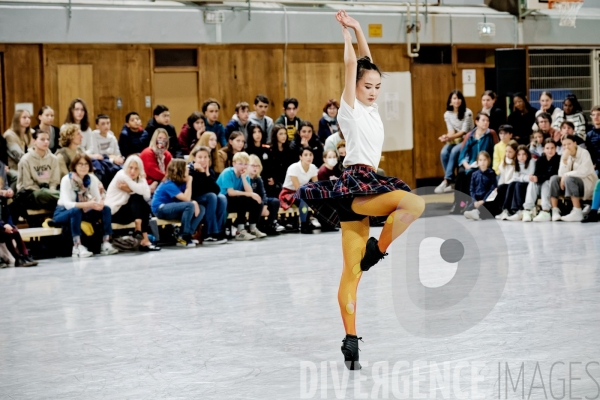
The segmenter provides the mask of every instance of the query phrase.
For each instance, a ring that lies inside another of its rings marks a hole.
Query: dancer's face
[[[363,73],[361,79],[357,82],[356,91],[356,98],[362,103],[368,106],[372,105],[376,100],[379,94],[380,89],[381,85],[381,78],[380,74],[376,71],[372,70],[368,70]]]

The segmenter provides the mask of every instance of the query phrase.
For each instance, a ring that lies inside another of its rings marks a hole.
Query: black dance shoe
[[[372,237],[367,240],[365,253],[360,263],[361,271],[367,271],[374,265],[384,258],[389,253],[382,253],[379,249],[378,244],[378,240]]]
[[[584,223],[587,223],[598,222],[598,210],[590,210],[589,214],[585,216],[583,220],[580,222]]]
[[[360,370],[361,366],[359,362],[359,351],[358,340],[362,340],[362,336],[360,339],[355,335],[350,335],[348,333],[343,341],[342,339],[343,345],[341,346],[341,350],[343,354],[345,359],[345,363],[346,367],[350,370]]]

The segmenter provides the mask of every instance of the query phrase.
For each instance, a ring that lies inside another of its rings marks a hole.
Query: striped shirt
[[[575,134],[585,140],[586,136],[586,121],[584,115],[581,113],[576,113],[566,116],[566,121],[571,121],[574,125],[574,130]],[[560,131],[560,126],[565,120],[565,116],[564,111],[561,111],[553,122],[552,127]]]

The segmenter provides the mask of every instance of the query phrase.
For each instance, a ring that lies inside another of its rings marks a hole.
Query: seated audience
[[[206,147],[210,149],[210,168],[214,171],[217,176],[226,168],[219,154],[218,144],[216,134],[213,132],[206,132],[202,134],[202,135],[196,147],[202,146]]]
[[[88,152],[92,146],[92,131],[90,127],[89,117],[87,107],[84,101],[79,98],[77,98],[71,101],[63,126],[66,124],[79,124],[82,136],[82,140],[81,147],[83,151]]]
[[[478,220],[487,215],[488,214],[481,215],[480,209],[485,207],[486,200],[497,187],[497,178],[495,172],[490,168],[491,162],[491,157],[487,151],[480,151],[477,157],[477,168],[472,174],[470,185],[470,195],[473,200],[469,205],[463,215],[468,219]]]
[[[506,115],[505,111],[500,108],[496,106],[496,102],[497,98],[496,93],[491,90],[486,90],[481,97],[482,108],[480,113],[484,113],[489,115],[490,119],[489,128],[495,132],[498,132],[500,126],[506,123]]]
[[[506,148],[508,143],[512,141],[513,134],[514,132],[512,126],[508,125],[501,125],[499,128],[499,142],[494,146],[492,168],[496,174],[496,175],[500,176],[499,164],[504,160]]]
[[[308,212],[309,208],[305,201],[293,197],[297,190],[303,185],[311,181],[317,181],[318,169],[313,163],[314,155],[312,148],[306,147],[299,152],[299,161],[289,166],[287,170],[283,188],[279,196],[281,207],[285,210],[289,209],[292,205],[297,205],[300,212],[301,228],[301,233],[312,234],[313,228],[308,219]]]
[[[550,212],[551,208],[550,197],[550,178],[558,174],[560,160],[560,156],[556,152],[556,145],[552,138],[547,138],[544,143],[544,152],[542,156],[537,159],[534,172],[528,184],[525,202],[523,206],[523,222],[528,222],[533,220],[535,222],[545,222],[551,220]],[[537,209],[536,204],[539,196],[541,200],[542,208],[539,214],[535,215]]]
[[[224,232],[227,213],[227,199],[224,194],[220,194],[220,189],[216,182],[217,177],[210,167],[210,148],[203,146],[198,146],[191,151],[188,166],[189,175],[193,178],[192,185],[192,199],[205,208],[205,214],[203,232],[203,239],[202,243],[208,245],[227,243]]]
[[[225,136],[228,138],[232,132],[237,131],[242,132],[247,143],[248,141],[248,132],[247,130],[249,122],[249,104],[246,102],[240,102],[236,104],[235,113],[232,118],[228,123],[225,128]]]
[[[184,160],[175,159],[168,165],[166,180],[159,185],[154,194],[151,205],[152,211],[158,218],[169,220],[181,220],[181,229],[180,234],[177,238],[177,246],[184,247],[195,247],[192,237],[204,216],[204,208],[199,205],[196,201],[192,199],[192,185],[193,177],[189,175],[187,165]]]
[[[16,226],[13,223],[7,203],[7,200],[13,196],[12,190],[8,188],[4,179],[0,178],[0,185],[3,189],[0,190],[0,243],[4,244],[12,256],[15,260],[15,266],[20,267],[29,267],[38,265],[38,262],[33,259],[29,254],[27,249]]]
[[[554,129],[551,125],[553,120],[550,114],[546,113],[538,113],[536,119],[536,124],[537,130],[533,131],[535,132],[539,131],[543,134],[545,138],[548,137],[552,138],[556,142],[560,142],[560,136],[561,138],[560,130]]]
[[[87,154],[76,154],[70,166],[70,173],[62,178],[60,185],[60,197],[53,218],[53,222],[64,227],[69,227],[73,240],[72,257],[81,258],[90,257],[94,254],[81,244],[81,227],[82,221],[91,222],[102,220],[103,242],[101,246],[101,254],[108,255],[119,253],[109,241],[112,231],[111,209],[104,203],[99,190],[99,181],[94,175],[92,161]]]
[[[150,188],[146,180],[143,164],[141,159],[136,155],[131,155],[125,162],[122,170],[118,171],[109,185],[106,193],[105,204],[110,208],[112,216],[112,222],[123,225],[135,223],[134,237],[140,241],[139,250],[143,252],[155,251],[159,251],[160,247],[153,245],[149,239],[148,234],[150,230],[149,224],[151,211],[148,203],[151,197]]]
[[[80,148],[83,138],[78,124],[64,124],[60,130],[60,134],[59,143],[61,147],[56,153],[58,161],[60,173],[60,179],[69,173],[71,161],[77,153],[81,153],[84,151]]]
[[[337,152],[337,145],[342,141],[344,141],[344,137],[340,129],[336,134],[334,134],[330,135],[325,141],[324,147],[324,151],[333,150]]]
[[[267,140],[266,136],[259,125],[250,124],[248,130],[250,135],[250,140],[251,141],[247,142],[246,151],[249,155],[256,155],[265,165],[269,165],[270,146],[266,144]]]
[[[277,219],[280,206],[280,201],[276,198],[267,197],[263,180],[261,179],[262,165],[260,158],[253,154],[249,156],[249,163],[248,174],[253,192],[261,197],[262,201],[262,210],[261,217],[266,217],[265,231],[270,235],[278,235],[284,228],[278,224]],[[258,238],[266,236],[266,234],[261,232],[258,230],[257,233],[262,233],[263,236],[252,233]]]
[[[503,220],[508,217],[508,211],[503,212],[506,195],[509,185],[513,180],[515,172],[517,161],[516,157],[517,155],[518,144],[515,140],[511,140],[507,145],[505,151],[505,155],[499,166],[499,174],[498,185],[495,191],[495,196],[493,200],[486,204],[487,208],[496,219]]]
[[[442,193],[452,191],[451,183],[454,182],[454,173],[461,149],[459,145],[462,141],[465,134],[473,129],[473,115],[470,109],[466,108],[466,101],[462,93],[458,90],[453,90],[449,96],[446,105],[446,111],[443,116],[447,126],[447,133],[438,138],[444,145],[440,154],[442,165],[445,172],[444,179],[435,189],[435,193]]]
[[[289,166],[294,163],[297,158],[291,150],[289,146],[290,142],[287,133],[287,129],[282,125],[275,125],[272,130],[269,142],[271,143],[270,154],[270,164],[263,174],[266,180],[266,192],[268,197],[278,197],[282,189],[282,186],[285,180],[286,172]]]
[[[163,105],[157,105],[153,111],[153,118],[148,123],[146,127],[147,132],[151,138],[157,129],[163,129],[168,135],[168,147],[167,149],[173,158],[183,158],[184,156],[181,150],[174,126],[170,124],[170,113],[168,108]]]
[[[231,167],[233,164],[233,158],[236,153],[244,151],[245,144],[244,135],[240,132],[232,132],[229,137],[229,141],[228,145],[219,150],[218,153],[221,162],[225,168]]]
[[[455,188],[455,198],[451,213],[456,214],[460,214],[465,211],[468,204],[462,204],[459,200],[462,193],[469,195],[472,173],[478,169],[478,157],[481,150],[489,153],[493,152],[494,146],[498,141],[495,133],[489,129],[489,115],[482,113],[478,113],[476,117],[476,128],[469,133],[461,145],[462,149],[459,155],[459,165]]]
[[[540,105],[540,109],[536,113],[536,123],[532,126],[533,132],[537,131],[541,129],[537,120],[537,118],[540,114],[544,113],[549,114],[547,118],[550,122],[550,123],[558,117],[558,115],[562,113],[561,109],[554,106],[553,103],[553,97],[551,93],[544,90],[540,95],[539,101]]]
[[[227,145],[227,139],[224,126],[218,121],[219,114],[220,108],[220,103],[216,99],[210,98],[203,103],[202,108],[202,112],[205,117],[206,130],[213,132],[217,135],[217,140],[219,144],[223,147]]]
[[[32,149],[22,157],[18,165],[17,196],[12,204],[14,220],[18,220],[19,216],[27,217],[26,210],[31,209],[37,210],[42,209],[46,209],[51,210],[55,208],[59,197],[58,187],[60,183],[60,172],[57,157],[48,150],[49,144],[49,133],[42,131],[38,131],[34,133],[34,145]]]
[[[586,132],[586,121],[580,104],[577,98],[574,94],[568,94],[565,98],[563,102],[562,112],[558,114],[554,121],[552,126],[556,129],[558,129],[564,121],[568,121],[573,122],[575,134],[582,139],[585,140]]]
[[[336,180],[340,177],[342,172],[339,163],[337,153],[335,150],[326,150],[323,155],[324,161],[322,165],[319,169],[317,175],[319,181],[324,180]]]
[[[230,213],[236,213],[237,217],[234,223],[237,229],[237,233],[235,240],[241,241],[252,240],[256,238],[256,233],[263,233],[257,230],[257,226],[262,210],[262,198],[252,190],[250,179],[247,172],[249,161],[249,157],[247,153],[243,152],[237,152],[233,158],[233,166],[226,168],[219,176],[217,183],[220,188],[220,193],[227,197],[227,211]],[[249,213],[249,232],[245,229],[246,219],[246,213]]]
[[[155,130],[151,139],[149,147],[143,150],[140,156],[143,163],[147,182],[150,186],[151,193],[154,193],[157,187],[165,178],[169,164],[172,160],[172,156],[168,149],[170,140],[167,131],[161,128]]]
[[[38,118],[39,124],[33,127],[33,130],[37,130],[46,131],[50,134],[50,146],[49,148],[53,154],[59,149],[59,128],[53,125],[55,116],[54,111],[49,105],[44,105],[38,112]]]
[[[294,152],[299,153],[301,149],[308,147],[310,148],[314,156],[314,164],[317,168],[321,166],[323,161],[323,146],[316,135],[312,124],[308,121],[303,121],[300,125],[300,131],[295,134],[294,140],[290,142],[290,149]]]
[[[577,145],[579,145],[584,141],[580,137],[575,134],[574,124],[570,121],[563,121],[560,126],[560,139],[557,143],[555,140],[557,147],[557,154],[562,156],[563,150],[562,145],[562,141],[565,137],[569,135],[573,135],[575,139]]]
[[[562,139],[563,152],[560,163],[558,175],[552,177],[550,183],[550,191],[552,210],[552,221],[556,221],[560,220],[570,222],[579,222],[583,220],[583,214],[581,206],[581,200],[587,200],[591,199],[596,182],[598,179],[589,152],[576,144],[576,137],[573,135],[568,135]],[[561,217],[561,213],[558,207],[558,197],[562,195],[571,199],[573,208],[570,214]]]
[[[266,115],[268,109],[269,103],[269,99],[265,96],[260,94],[255,97],[254,103],[254,111],[249,114],[249,121],[260,126],[263,130],[263,132],[271,132],[274,124],[272,119]]]
[[[507,215],[506,220],[511,221],[522,221],[524,205],[526,198],[527,187],[535,173],[535,167],[536,161],[532,157],[527,145],[520,145],[517,149],[517,162],[515,165],[515,172],[512,181],[509,185],[506,194],[503,209],[507,211]]]
[[[8,165],[10,169],[17,170],[18,168],[18,164],[21,159],[33,145],[32,135],[33,131],[30,127],[31,119],[29,112],[25,110],[17,110],[14,115],[12,121],[11,128],[4,132],[3,136],[7,143]]]
[[[119,146],[122,156],[126,158],[132,154],[140,154],[143,150],[149,146],[151,136],[142,126],[142,122],[138,113],[134,111],[127,113],[125,120],[125,124],[122,129],[119,139]]]
[[[300,125],[302,121],[297,115],[298,107],[298,100],[295,98],[286,98],[283,102],[283,113],[275,120],[274,124],[282,125],[286,128],[288,135],[289,140],[292,141],[296,132],[300,129]]]
[[[591,114],[593,126],[591,130],[586,134],[586,138],[585,142],[586,148],[589,152],[597,174],[600,169],[600,106],[596,106],[591,109]]]
[[[194,147],[195,147],[203,133],[206,131],[206,126],[204,116],[201,112],[195,110],[188,118],[186,123],[182,128],[178,138],[179,143],[183,153],[187,156]]]
[[[345,161],[346,151],[345,140],[341,140],[336,146],[336,150],[338,154],[340,162],[340,163],[343,167],[344,159]]]
[[[530,136],[533,130],[532,127],[536,120],[535,114],[538,110],[531,106],[526,97],[523,93],[518,93],[513,96],[512,100],[513,102],[510,114],[507,121],[514,129],[514,139],[520,144],[529,144]]]
[[[531,141],[528,148],[531,154],[533,159],[536,160],[543,155],[545,136],[540,130],[533,132]]]
[[[89,152],[90,158],[100,160],[106,160],[120,166],[122,166],[125,160],[121,154],[117,140],[114,134],[111,130],[111,125],[110,118],[105,114],[99,114],[96,118],[96,129],[92,133],[92,146]]]
[[[323,109],[323,117],[319,120],[318,135],[319,140],[324,144],[327,150],[327,145],[326,140],[331,136],[335,136],[339,131],[339,125],[337,119],[337,117],[340,106],[338,101],[334,99],[330,99],[325,105]]]

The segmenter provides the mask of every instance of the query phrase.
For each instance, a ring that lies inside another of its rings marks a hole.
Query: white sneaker
[[[581,222],[583,219],[583,213],[581,208],[573,208],[571,212],[567,215],[562,217],[561,220],[567,222]]]
[[[548,222],[552,220],[552,218],[550,212],[542,210],[538,215],[533,218],[533,222]]]
[[[500,220],[506,220],[508,217],[508,212],[507,210],[503,210],[501,214],[495,216],[495,219]]]
[[[588,215],[591,209],[591,206],[589,205],[585,205],[585,207],[584,207],[582,212],[584,216]]]
[[[101,254],[104,255],[110,255],[117,254],[119,251],[113,247],[111,243],[109,242],[103,242],[101,246]]]
[[[446,193],[452,192],[454,191],[454,187],[451,185],[447,185],[447,186],[444,190],[443,192]]]
[[[203,245],[214,245],[223,244],[227,242],[227,239],[219,239],[215,237],[210,236],[204,239],[203,240]]]
[[[86,247],[80,244],[81,245],[75,246],[73,247],[72,252],[72,257],[77,258],[85,258],[92,257],[93,253],[89,251]]]
[[[522,215],[522,221],[525,222],[531,222],[532,220],[532,212],[528,210],[523,210]]]
[[[255,229],[249,232],[257,238],[263,238],[267,236],[267,235],[256,228],[257,229]]]
[[[553,208],[552,211],[552,220],[553,222],[560,221],[561,219],[561,214],[560,209],[556,208]]]
[[[479,210],[475,209],[472,209],[474,210],[464,212],[463,214],[467,219],[478,220],[480,219],[480,214]]]
[[[538,213],[537,211],[537,207],[535,205],[530,211],[532,219],[536,217]]]
[[[511,221],[521,221],[522,219],[522,211],[520,210],[519,209],[516,213],[507,217],[506,220]]]
[[[310,222],[313,227],[317,229],[320,229],[321,227],[321,225],[319,221],[315,218],[311,218]]]
[[[448,186],[447,182],[448,181],[444,180],[434,189],[434,193],[438,194],[442,194]]]
[[[257,237],[249,233],[245,230],[242,230],[236,235],[235,240],[238,241],[245,241],[252,240],[256,238]]]

